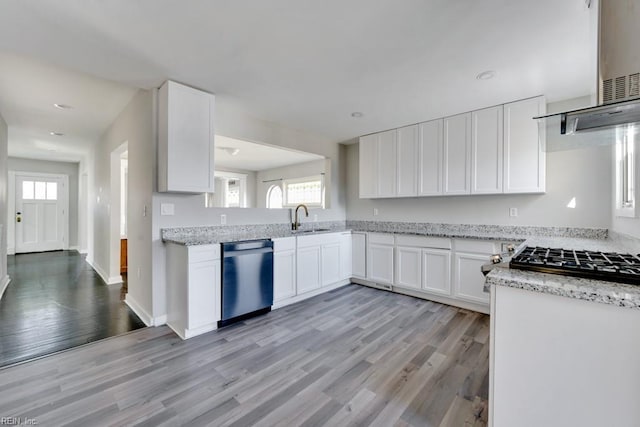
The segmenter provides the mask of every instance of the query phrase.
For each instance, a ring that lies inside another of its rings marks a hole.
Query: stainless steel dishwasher
[[[222,244],[222,315],[218,325],[223,326],[251,317],[269,312],[273,303],[273,242],[269,240],[254,240]]]

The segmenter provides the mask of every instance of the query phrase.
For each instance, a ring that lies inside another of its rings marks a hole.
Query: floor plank
[[[485,425],[488,367],[487,315],[357,285],[350,285],[220,330],[182,341],[166,327],[143,329],[13,367],[0,369],[0,414],[35,418],[40,425],[115,425],[316,426],[327,425],[424,426]]]

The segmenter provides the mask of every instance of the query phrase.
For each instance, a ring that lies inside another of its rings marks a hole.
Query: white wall
[[[151,266],[151,199],[155,161],[154,150],[155,132],[155,99],[153,91],[140,90],[101,137],[92,157],[93,171],[93,179],[89,179],[89,202],[92,213],[92,234],[90,241],[93,263],[97,271],[107,272],[114,257],[119,257],[119,252],[112,253],[110,249],[110,214],[119,219],[119,210],[112,209],[111,190],[111,152],[124,143],[128,141],[128,212],[127,216],[128,232],[128,294],[126,298],[127,303],[136,307],[136,311],[147,323],[153,312],[152,305],[153,300]],[[119,189],[112,194],[119,195]]]
[[[37,160],[9,157],[8,162],[8,168],[10,171],[25,172],[34,172],[69,175],[69,217],[69,244],[70,248],[79,248],[78,238],[79,234],[79,163]]]
[[[611,202],[612,157],[610,146],[595,146],[547,153],[546,177],[547,191],[542,195],[491,195],[382,199],[358,199],[358,144],[347,146],[347,219],[352,220],[364,220],[509,225],[592,227],[609,228],[611,223]],[[591,99],[587,97],[548,106],[548,111],[559,111],[568,108],[577,108],[589,103]],[[561,137],[558,130],[547,132],[547,144],[558,149],[562,146],[562,138],[571,138],[572,146],[583,137]],[[509,217],[509,208],[518,208],[518,217]],[[571,209],[566,206],[575,196],[577,208]],[[373,216],[373,208],[378,209],[379,215]]]
[[[225,208],[205,208],[204,195],[187,195],[160,193],[153,194],[153,312],[156,317],[166,314],[165,250],[160,235],[160,228],[185,226],[220,225],[220,214],[226,214],[228,225],[248,224],[289,223],[289,210]],[[321,155],[331,160],[331,185],[334,190],[331,194],[331,209],[317,210],[318,221],[345,220],[345,176],[340,164],[345,152],[341,145],[331,141],[328,138],[285,127],[253,117],[241,111],[235,110],[226,105],[223,100],[217,99],[215,118],[216,134],[248,141],[280,146]],[[160,216],[160,203],[173,203],[175,207],[175,216]]]
[[[7,244],[5,227],[7,222],[7,197],[8,175],[8,127],[4,120],[0,115],[0,223],[2,229],[0,243],[0,296],[2,295],[7,276]]]

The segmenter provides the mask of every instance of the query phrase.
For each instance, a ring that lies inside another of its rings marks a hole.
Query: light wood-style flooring
[[[107,425],[322,426],[485,426],[488,388],[489,320],[487,315],[357,285],[350,285],[220,330],[182,341],[167,327],[146,328],[20,365],[0,370],[0,416],[34,420],[40,425]]]

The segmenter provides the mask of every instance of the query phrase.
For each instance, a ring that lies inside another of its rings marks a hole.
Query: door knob
[[[21,212],[17,212],[16,215],[16,222],[21,222]]]

